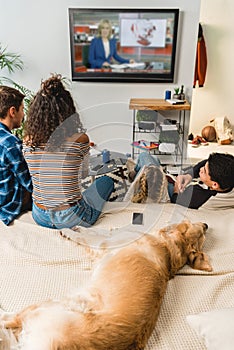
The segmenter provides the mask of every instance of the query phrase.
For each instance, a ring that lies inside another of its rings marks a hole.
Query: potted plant
[[[180,95],[179,91],[180,93],[180,89],[181,88],[178,87],[174,88],[173,100],[174,99],[180,99]]]
[[[20,55],[15,53],[8,52],[6,47],[4,48],[3,49],[1,42],[0,44],[0,70],[7,69],[10,74],[14,73],[16,69],[17,70],[23,70],[24,65]],[[3,76],[0,76],[0,85],[10,85],[17,89],[21,92],[26,96],[24,100],[25,111],[25,115],[27,116],[27,112],[28,110],[29,104],[33,95],[31,91],[25,87],[17,83],[11,79]],[[21,127],[13,131],[19,138],[23,138],[24,123],[22,123]]]

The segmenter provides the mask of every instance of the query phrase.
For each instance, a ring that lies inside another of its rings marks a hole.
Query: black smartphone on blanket
[[[137,225],[142,225],[143,223],[143,213],[136,213],[134,212],[132,216],[132,224]]]

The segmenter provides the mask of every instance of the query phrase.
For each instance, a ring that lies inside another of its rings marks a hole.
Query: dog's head
[[[164,238],[169,237],[173,239],[181,254],[181,259],[187,259],[186,263],[195,269],[206,271],[213,271],[208,257],[202,250],[203,245],[205,240],[205,235],[208,225],[204,223],[200,222],[192,223],[189,221],[183,221],[183,222],[169,226],[159,231],[163,234]]]

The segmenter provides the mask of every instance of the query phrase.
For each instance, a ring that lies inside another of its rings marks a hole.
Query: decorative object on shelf
[[[170,90],[166,90],[165,93],[165,100],[170,99],[171,99],[171,91]]]
[[[151,110],[139,110],[137,111],[136,120],[139,121],[152,121],[157,122],[158,118],[158,114],[157,111]]]
[[[141,121],[143,122],[138,122],[138,128],[141,130],[145,131],[149,131],[156,130],[156,124],[155,122],[145,121]]]
[[[216,141],[216,131],[214,127],[212,126],[205,126],[202,130],[202,136],[206,141],[211,142]]]
[[[157,149],[159,147],[159,143],[157,142],[142,140],[138,140],[140,141],[133,141],[131,145],[135,147],[139,148],[143,150],[150,150]]]
[[[166,118],[165,120],[164,118],[164,125],[173,125],[177,124],[177,120],[175,119]]]
[[[191,141],[195,138],[194,137],[193,133],[190,133],[188,136],[188,140]]]
[[[105,148],[102,152],[102,159],[103,163],[108,163],[110,160],[110,151],[106,149]]]
[[[178,130],[161,130],[160,134],[159,135],[159,142],[162,143],[171,143],[178,144],[180,137]]]
[[[187,101],[175,98],[172,99],[165,100],[167,101],[167,102],[173,105],[176,105],[183,104]]]
[[[174,88],[174,93],[172,97],[174,99],[180,99],[180,89],[181,88],[178,87]]]
[[[216,131],[217,138],[217,142],[222,145],[226,145],[231,144],[234,138],[233,136],[233,132],[230,121],[229,120],[226,116],[222,117],[218,117],[210,121],[214,123],[214,127]]]
[[[196,147],[194,148],[201,146],[199,145],[206,146],[210,144],[206,141],[206,139],[199,135],[198,135],[191,140],[189,140],[189,143],[193,146],[191,147]]]
[[[184,86],[185,85],[181,85],[180,94],[179,92],[180,96],[180,100],[185,100]]]
[[[161,131],[166,131],[177,130],[178,132],[177,126],[175,124],[169,125],[171,124],[160,124]]]
[[[137,112],[136,119],[138,123],[138,128],[144,130],[155,130],[156,128],[156,124],[158,119],[158,115],[157,111],[151,110],[140,110]]]
[[[167,153],[171,154],[171,153],[175,152],[175,144],[173,143],[160,143],[159,147],[159,151],[163,153]]]

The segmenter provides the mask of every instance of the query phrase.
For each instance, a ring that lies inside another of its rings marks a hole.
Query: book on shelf
[[[177,125],[173,124],[162,124],[161,122],[160,126],[162,131],[165,131],[178,130]]]
[[[183,104],[187,101],[186,100],[172,99],[166,99],[167,102],[173,105]]]
[[[159,143],[157,142],[142,140],[138,140],[140,141],[133,141],[131,145],[138,148],[142,149],[147,150],[157,149],[159,147]]]

